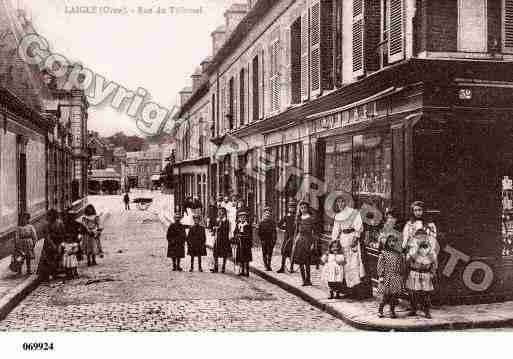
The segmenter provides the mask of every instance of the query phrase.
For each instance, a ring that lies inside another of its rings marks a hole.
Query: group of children
[[[437,266],[438,244],[436,240],[436,228],[432,222],[425,221],[422,216],[422,202],[415,202],[412,206],[413,217],[406,223],[403,233],[385,225],[380,236],[380,241],[382,250],[377,262],[378,292],[381,298],[378,310],[378,316],[382,319],[385,305],[390,305],[390,318],[397,318],[395,308],[400,297],[407,294],[411,305],[409,316],[415,316],[418,309],[423,309],[426,318],[431,318],[430,308],[431,304],[431,294],[434,289],[434,281],[436,277]],[[339,297],[339,289],[342,285],[344,280],[344,266],[345,260],[340,242],[332,241],[329,246],[329,251],[321,258],[324,264],[322,277],[330,290],[330,298]],[[391,212],[385,215],[390,218],[390,223],[395,219]]]
[[[239,267],[239,275],[244,276],[249,276],[249,264],[252,260],[252,250],[253,242],[251,226],[248,221],[248,213],[242,210],[237,213],[238,221],[234,229],[231,228],[226,208],[220,207],[218,213],[218,217],[215,222],[210,221],[211,229],[215,235],[213,250],[214,264],[211,272],[215,273],[219,272],[219,258],[223,258],[221,272],[225,274],[227,258],[232,257],[232,245],[235,252],[235,260]],[[167,238],[168,244],[167,257],[172,258],[173,264],[173,271],[183,271],[180,264],[185,255],[185,246],[187,243],[187,254],[191,257],[191,262],[189,271],[193,273],[195,257],[197,259],[198,267],[198,271],[203,272],[202,263],[202,257],[207,255],[206,246],[206,229],[201,223],[201,215],[198,213],[193,214],[193,223],[190,227],[182,223],[180,212],[175,212],[174,221],[170,225],[167,232]]]
[[[86,256],[88,266],[96,265],[96,255],[103,256],[103,252],[101,244],[100,237],[102,230],[94,206],[89,205],[85,208],[85,212],[81,222],[77,222],[73,213],[66,213],[60,218],[58,212],[54,210],[49,211],[48,216],[48,223],[40,261],[38,271],[43,280],[49,280],[51,277],[56,278],[59,273],[63,272],[67,279],[79,278],[78,265]],[[30,270],[30,263],[31,253],[25,244],[22,255],[27,259],[27,269]],[[19,230],[20,234],[27,231],[28,226],[24,226]],[[19,245],[16,245],[16,253],[21,253]],[[25,240],[20,241],[22,244]]]

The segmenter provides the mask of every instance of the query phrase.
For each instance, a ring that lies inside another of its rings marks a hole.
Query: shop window
[[[328,140],[325,145],[325,161],[324,176],[328,193],[339,191],[344,191],[352,194],[352,143],[351,138],[343,140],[338,139],[332,140]],[[330,233],[332,229],[333,219],[326,216],[323,222],[324,224],[324,231]]]

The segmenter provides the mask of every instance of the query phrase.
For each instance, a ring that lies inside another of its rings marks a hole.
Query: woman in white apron
[[[340,211],[335,216],[332,234],[332,240],[339,240],[342,247],[343,254],[346,260],[343,267],[345,284],[348,289],[350,295],[353,288],[360,284],[365,275],[365,271],[362,259],[361,247],[359,242],[363,227],[362,219],[358,210],[352,208],[353,202],[349,196],[343,196],[338,198],[336,203]]]

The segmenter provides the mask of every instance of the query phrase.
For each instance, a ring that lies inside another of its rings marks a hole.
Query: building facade
[[[80,210],[85,204],[85,192],[74,191],[76,178],[77,160],[82,162],[82,166],[87,163],[87,156],[81,159],[76,157],[77,141],[81,139],[87,126],[87,103],[82,91],[63,91],[46,69],[28,65],[18,55],[16,49],[21,38],[28,33],[37,33],[23,13],[12,8],[10,2],[2,0],[0,4],[0,124],[0,252],[3,256],[13,244],[12,239],[21,217],[26,213],[31,214],[31,220],[38,228],[43,224],[47,210],[53,208],[59,210],[71,209]]]
[[[160,188],[160,178],[163,167],[163,160],[162,158],[163,152],[160,145],[150,145],[148,149],[144,151],[128,152],[126,154],[126,175],[129,188],[134,188],[155,189]]]
[[[208,195],[217,195],[232,192],[239,194],[258,219],[265,205],[272,206],[276,217],[283,215],[291,198],[307,198],[318,213],[331,213],[335,193],[349,192],[366,220],[365,243],[374,241],[384,209],[394,207],[406,221],[411,201],[425,200],[428,213],[439,227],[441,281],[437,294],[437,300],[447,302],[500,300],[513,294],[513,234],[512,190],[513,166],[509,154],[512,150],[513,51],[512,12],[510,1],[471,0],[284,0],[276,2],[262,1],[247,2],[247,12],[239,22],[229,22],[212,34],[214,53],[204,75],[208,79],[194,91],[178,113],[184,127],[196,108],[208,107],[209,139],[216,147],[209,152]],[[178,145],[178,161],[184,161],[194,142],[184,135]],[[376,250],[369,246],[365,253],[371,274],[375,276]],[[333,220],[327,214],[322,214],[322,237],[328,240]],[[227,145],[233,150],[221,151]]]

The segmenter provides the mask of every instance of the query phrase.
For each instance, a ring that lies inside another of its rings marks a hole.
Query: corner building
[[[395,208],[404,220],[408,220],[410,203],[415,200],[425,200],[428,214],[437,223],[440,246],[440,284],[436,296],[438,302],[452,303],[498,301],[513,297],[513,285],[513,51],[513,0],[285,0],[277,1],[259,0],[238,7],[247,11],[239,22],[229,22],[212,33],[214,54],[205,72],[209,82],[193,93],[183,107],[190,108],[201,99],[209,102],[210,140],[215,146],[210,155],[209,194],[218,195],[230,190],[243,197],[256,219],[260,218],[264,205],[272,206],[276,217],[283,215],[291,198],[307,197],[316,209],[323,209],[327,192],[344,191],[352,194],[358,208]],[[235,150],[219,157],[218,148],[234,138],[246,144],[240,153]],[[369,247],[366,251],[368,270],[374,279],[378,251]],[[363,237],[370,242],[379,230],[379,220],[370,220]],[[323,220],[323,238],[328,242],[333,220],[326,216]],[[264,157],[271,165],[249,175],[247,169],[257,167]]]

